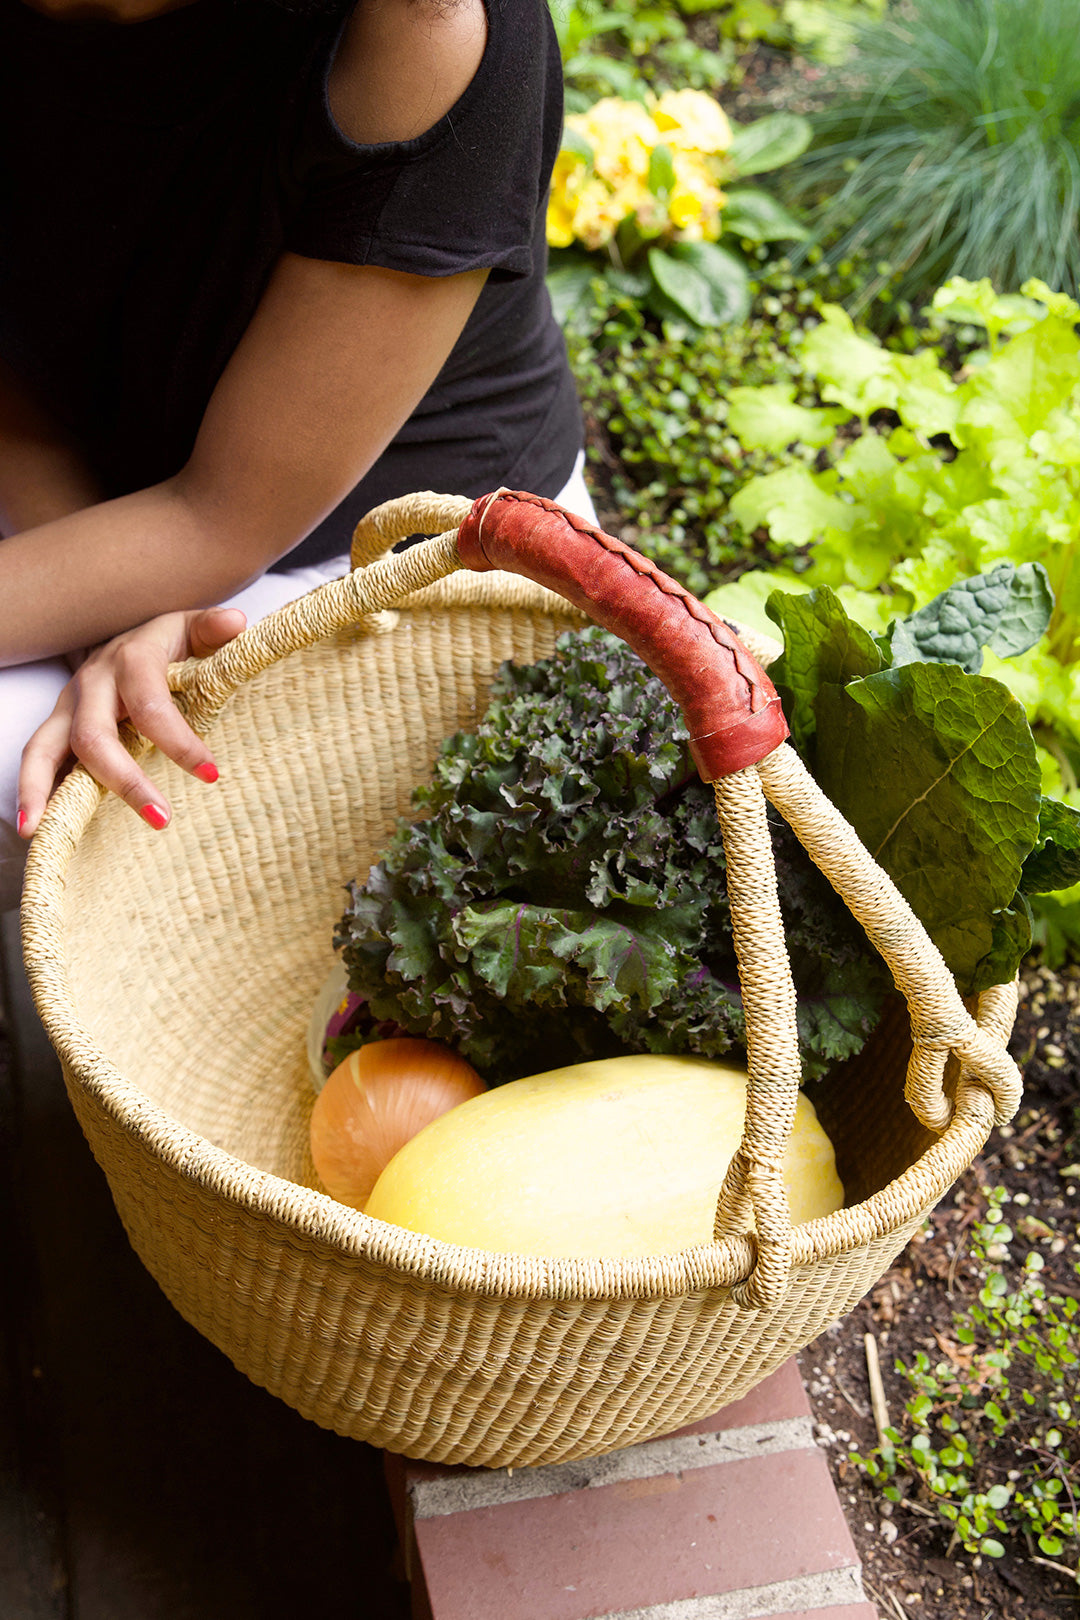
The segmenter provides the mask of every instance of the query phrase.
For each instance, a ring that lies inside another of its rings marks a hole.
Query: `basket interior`
[[[379,630],[349,632],[286,658],[243,687],[227,705],[209,737],[222,779],[207,789],[155,753],[147,765],[174,805],[169,831],[151,834],[117,799],[106,798],[75,851],[66,884],[68,958],[75,1015],[97,1046],[133,1087],[175,1120],[248,1165],[317,1188],[307,1142],[312,1096],[304,1040],[312,1002],[333,960],[332,936],[349,878],[364,875],[431,766],[443,737],[477,722],[493,673],[505,658],[531,662],[550,653],[556,636],[581,621],[544,612],[486,607],[419,610],[392,616]],[[899,1002],[870,1049],[810,1093],[834,1142],[849,1205],[868,1197],[914,1163],[930,1139],[904,1104],[905,1010]]]

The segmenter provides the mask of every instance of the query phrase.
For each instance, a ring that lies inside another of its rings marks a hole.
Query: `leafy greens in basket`
[[[493,1083],[557,1065],[629,1051],[721,1056],[745,1038],[714,797],[694,770],[680,713],[662,685],[618,638],[592,627],[561,638],[552,657],[528,667],[502,666],[480,726],[444,742],[430,786],[416,790],[417,822],[403,821],[365,883],[354,882],[337,933],[352,990],[364,998],[370,1020],[448,1043]],[[1002,686],[973,672],[978,646],[991,643],[1005,619],[1041,634],[1046,580],[1028,569],[963,584],[884,637],[874,638],[850,621],[830,591],[771,598],[770,609],[784,631],[785,656],[772,667],[796,747],[922,917],[965,992],[1011,977],[1030,938],[1024,882],[1057,887],[1080,878],[1080,814],[1040,799],[1033,740],[1022,710]],[[859,928],[782,820],[770,814],[781,904],[799,1002],[800,1047],[807,1079],[858,1050],[875,1026],[888,976]],[[967,632],[964,666],[950,662],[949,630],[959,615]],[[364,1030],[336,1044],[336,1059],[365,1038]]]

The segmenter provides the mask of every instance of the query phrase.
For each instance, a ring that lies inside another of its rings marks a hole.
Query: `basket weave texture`
[[[848,1206],[790,1231],[776,1202],[775,1123],[793,1103],[767,1027],[750,1062],[761,1140],[734,1164],[722,1195],[716,1241],[682,1253],[634,1260],[552,1260],[463,1250],[367,1219],[321,1192],[310,1160],[306,1022],[327,969],[345,882],[376,859],[447,734],[476,724],[501,661],[536,661],[587,616],[547,589],[514,575],[461,573],[454,534],[470,503],[427,495],[379,509],[358,531],[355,571],[262,622],[210,659],[174,670],[178,701],[211,741],[222,779],[209,791],[151,749],[142,762],[175,806],[169,830],[153,835],[79,767],[58,789],[30,853],[23,909],[24,955],[41,1014],[62,1061],[70,1097],[136,1251],[177,1309],[251,1378],[324,1427],[416,1458],[489,1466],[544,1464],[592,1455],[673,1430],[738,1398],[862,1298],[1017,1101],[1004,1051],[1016,1005],[1011,987],[984,995],[976,1027],[918,940],[914,968],[896,934],[892,887],[870,862],[874,920],[909,1005],[898,997],[867,1051],[814,1088],[814,1103],[834,1143]],[[765,789],[808,842],[839,839],[861,883],[869,856],[849,849],[829,807],[801,805],[807,786],[786,749],[717,785],[717,802],[741,828]],[[785,1006],[785,966],[751,939],[762,883],[751,848],[741,966],[762,981],[762,1007]],[[440,538],[374,561],[397,535],[438,530]]]

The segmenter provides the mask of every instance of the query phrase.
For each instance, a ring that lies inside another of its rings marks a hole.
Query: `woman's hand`
[[[245,627],[246,619],[241,609],[219,607],[164,614],[99,646],[90,653],[61,694],[51,715],[35,732],[23,751],[19,782],[18,831],[27,839],[35,832],[58,775],[73,758],[82,762],[102,785],[116,793],[154,828],[166,827],[172,812],[160,789],[149,781],[119,740],[118,725],[125,718],[174,762],[206,783],[216,781],[219,773],[205,742],[188,726],[172,699],[167,682],[168,664],[190,656],[203,657],[229,642]]]

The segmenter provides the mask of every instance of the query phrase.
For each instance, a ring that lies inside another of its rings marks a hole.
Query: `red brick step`
[[[594,1459],[515,1471],[442,1467],[386,1456],[387,1476],[413,1588],[415,1620],[645,1620],[876,1620],[862,1589],[858,1559],[823,1456],[813,1441],[809,1405],[794,1361],[788,1363],[737,1404],[677,1433]]]

